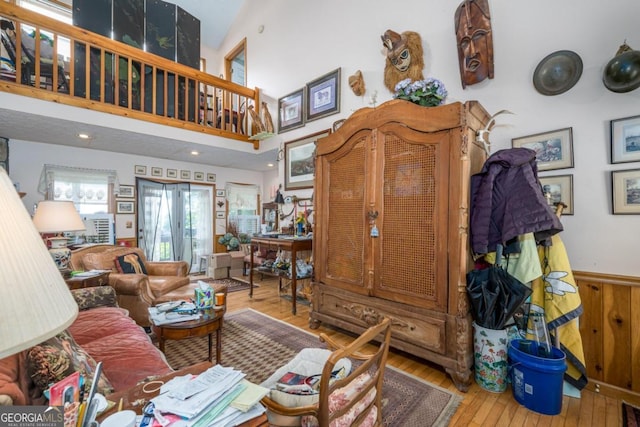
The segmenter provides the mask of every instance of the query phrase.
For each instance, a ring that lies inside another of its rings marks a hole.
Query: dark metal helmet
[[[628,46],[625,41],[620,47],[617,52],[615,57],[609,61],[604,70],[603,75],[603,82],[606,88],[613,92],[620,93],[628,92],[640,87],[640,51],[634,50]]]

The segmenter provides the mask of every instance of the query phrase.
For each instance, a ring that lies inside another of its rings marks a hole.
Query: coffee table
[[[127,390],[114,393],[106,396],[108,400],[115,403],[113,407],[98,416],[97,419],[100,422],[113,413],[117,412],[120,400],[122,399],[122,410],[129,409],[141,415],[144,404],[159,394],[159,386],[167,382],[174,377],[189,374],[198,375],[214,365],[210,362],[202,362],[152,380],[150,382],[139,384]],[[268,424],[266,413],[257,417],[242,424],[241,427],[266,427]]]
[[[159,349],[165,354],[165,340],[180,340],[193,337],[202,337],[208,335],[209,343],[208,347],[209,351],[208,358],[209,362],[213,362],[212,353],[212,343],[213,333],[216,333],[216,363],[221,364],[221,336],[223,321],[224,309],[221,307],[201,310],[202,316],[198,319],[175,323],[160,325],[154,325],[152,321],[152,329],[159,341]]]

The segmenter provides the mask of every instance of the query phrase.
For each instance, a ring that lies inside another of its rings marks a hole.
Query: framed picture
[[[146,175],[147,173],[147,167],[142,165],[135,165],[134,170],[135,175]]]
[[[635,116],[610,121],[611,147],[611,164],[619,163],[640,161],[640,116]]]
[[[302,88],[283,97],[278,100],[278,132],[280,133],[304,126],[304,88]]]
[[[194,180],[199,181],[204,181],[204,172],[194,172]]]
[[[225,211],[216,211],[216,219],[225,219]]]
[[[181,170],[180,173],[180,178],[183,179],[190,180],[191,178],[191,171],[189,170]]]
[[[177,178],[177,170],[175,169],[168,169],[167,168],[166,173],[167,178]]]
[[[565,204],[566,206],[562,212],[562,215],[574,215],[573,190],[573,175],[560,175],[558,176],[552,176],[538,177],[546,198],[554,205],[561,202]]]
[[[536,152],[536,160],[539,171],[554,170],[558,169],[571,168],[574,166],[573,153],[572,128],[565,128],[558,130],[512,139],[512,146],[529,148]]]
[[[207,182],[216,182],[216,174],[214,173],[207,173],[207,177],[206,178]]]
[[[119,214],[134,214],[135,212],[135,202],[133,201],[126,201],[116,200],[116,213]]]
[[[0,167],[3,167],[8,174],[9,172],[9,162],[8,164],[9,156],[9,140],[8,138],[0,137]]]
[[[640,168],[633,170],[612,171],[612,194],[613,198],[612,203],[613,214],[640,214]]]
[[[222,209],[226,205],[226,201],[225,197],[216,197],[216,205],[218,209]]]
[[[132,185],[120,185],[119,187],[119,191],[118,198],[134,198],[135,194],[135,187]]]
[[[163,169],[159,167],[152,167],[151,170],[151,176],[159,177],[163,177],[162,176]]]
[[[226,197],[226,193],[224,189],[220,190],[221,189],[217,190],[216,191],[216,197]]]
[[[305,118],[307,122],[340,112],[340,81],[341,69],[339,68],[311,82],[306,85],[306,111]]]
[[[312,188],[315,169],[315,152],[317,140],[330,134],[330,130],[327,129],[290,142],[285,142],[285,190]]]

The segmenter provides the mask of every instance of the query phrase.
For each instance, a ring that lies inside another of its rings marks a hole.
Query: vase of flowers
[[[446,89],[444,83],[437,79],[433,78],[429,78],[422,80],[413,81],[409,78],[403,80],[396,84],[393,98],[407,100],[419,105],[429,107],[441,105],[448,94]]]

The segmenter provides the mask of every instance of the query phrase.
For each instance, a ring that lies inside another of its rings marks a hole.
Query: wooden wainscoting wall
[[[640,277],[622,276],[588,272],[574,271],[573,273],[578,286],[584,310],[583,314],[580,318],[580,327],[589,382],[588,388],[615,397],[640,402]]]

